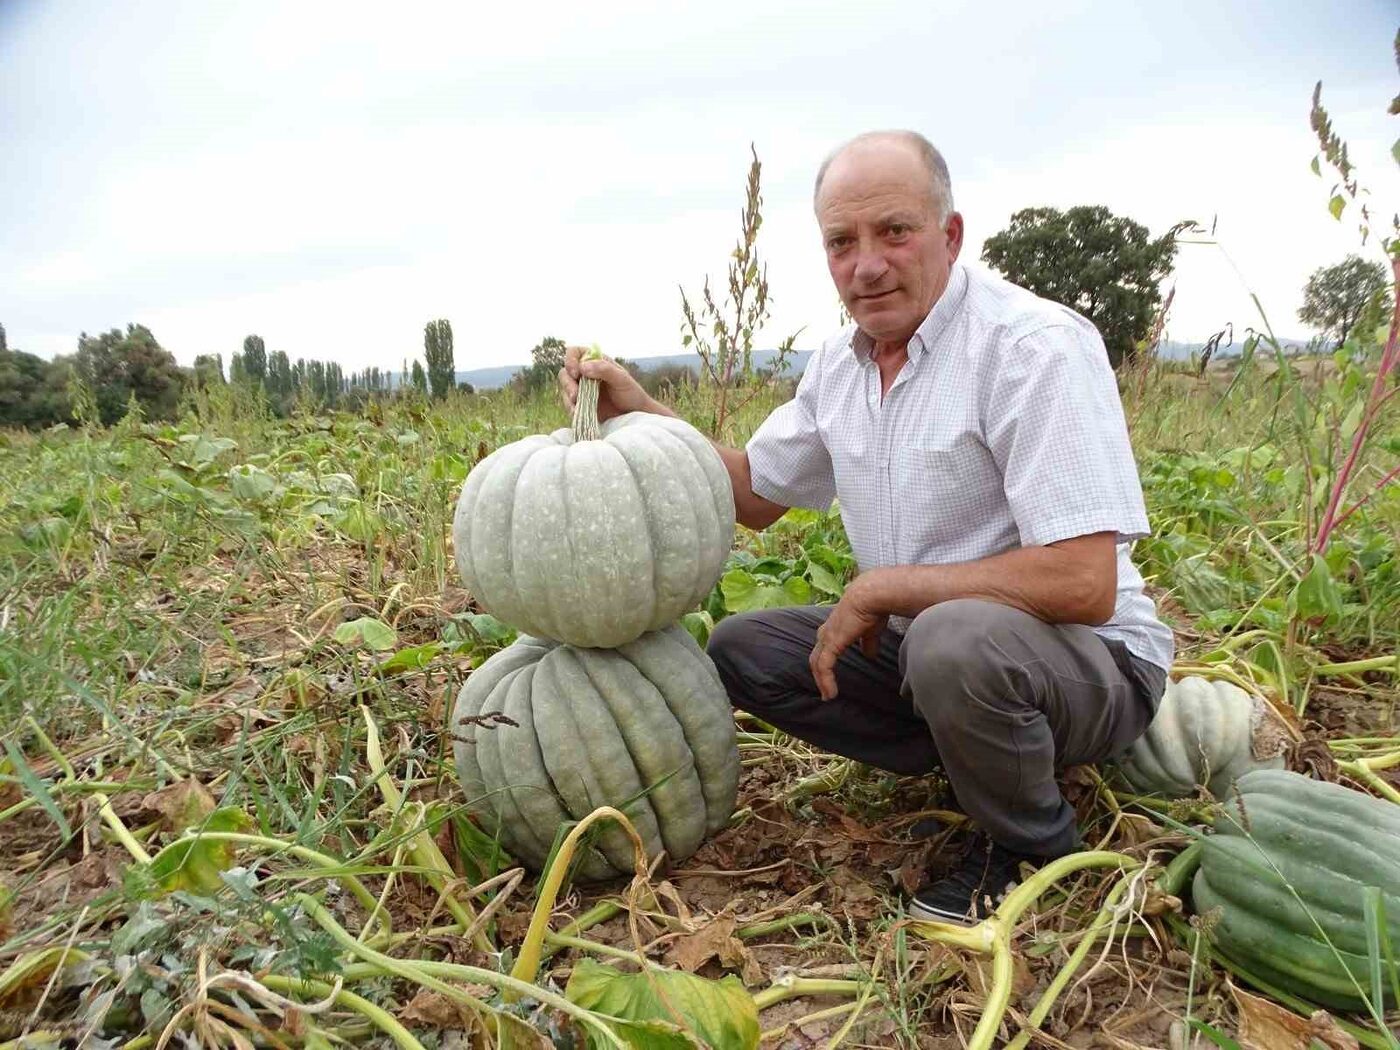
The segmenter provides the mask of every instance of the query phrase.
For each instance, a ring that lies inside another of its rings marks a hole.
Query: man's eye
[[[830,250],[839,250],[849,244],[851,238],[843,236],[830,237],[827,241],[827,248]]]
[[[909,232],[909,227],[901,223],[895,223],[887,227],[887,231],[890,235],[897,236],[903,236]]]

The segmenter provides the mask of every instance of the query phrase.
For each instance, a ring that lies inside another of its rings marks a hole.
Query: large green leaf
[[[800,577],[791,577],[781,583],[762,581],[745,569],[735,568],[725,573],[720,582],[726,610],[733,613],[808,604],[812,602],[812,587],[806,580]]]
[[[1290,597],[1290,613],[1303,620],[1320,622],[1341,616],[1342,610],[1342,597],[1327,562],[1322,555],[1313,552],[1309,570],[1298,583]]]
[[[759,1045],[760,1031],[756,1004],[737,978],[730,975],[716,982],[686,972],[653,970],[646,973],[626,973],[585,958],[575,965],[565,990],[566,999],[595,1012],[632,1023],[614,1025],[614,1031],[630,1045],[642,1050],[667,1050],[694,1044],[675,1026],[678,1019],[706,1046],[719,1050],[751,1050]],[[591,1032],[590,1045],[599,1046]]]

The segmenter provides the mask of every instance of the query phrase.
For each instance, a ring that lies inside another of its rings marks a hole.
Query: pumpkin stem
[[[573,437],[575,441],[599,440],[600,430],[597,412],[600,382],[588,377],[581,377],[572,420]],[[583,354],[582,361],[606,359],[599,348],[595,345]]]

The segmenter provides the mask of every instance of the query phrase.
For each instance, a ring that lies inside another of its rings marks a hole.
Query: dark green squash
[[[1263,980],[1327,1006],[1358,1009],[1371,988],[1364,899],[1368,888],[1379,888],[1391,947],[1400,953],[1400,806],[1350,789],[1281,770],[1257,770],[1241,776],[1204,843],[1200,867],[1192,884],[1195,911],[1211,917],[1205,923],[1216,946],[1227,956]],[[1383,982],[1388,996],[1391,986],[1388,971]]]

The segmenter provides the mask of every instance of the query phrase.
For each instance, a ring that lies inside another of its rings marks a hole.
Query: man
[[[719,448],[733,483],[738,520],[761,530],[793,506],[827,509],[835,496],[860,570],[836,606],[768,610],[726,618],[708,645],[733,703],[798,738],[896,773],[918,775],[941,767],[975,828],[974,847],[948,875],[915,893],[909,913],[950,922],[980,918],[1026,862],[1037,864],[1080,847],[1074,812],[1058,791],[1054,772],[1065,765],[1103,760],[1126,748],[1147,728],[1163,689],[1174,648],[1130,558],[1127,545],[1149,529],[1117,390],[1100,335],[1082,316],[957,262],[964,232],[942,156],[916,132],[879,132],[860,136],[836,150],[818,172],[813,202],[833,281],[855,324],[828,340],[807,364],[793,400],[774,411],[743,449]],[[570,405],[580,373],[601,379],[600,415],[636,410],[666,413],[616,364],[580,361],[575,351],[559,376]]]

